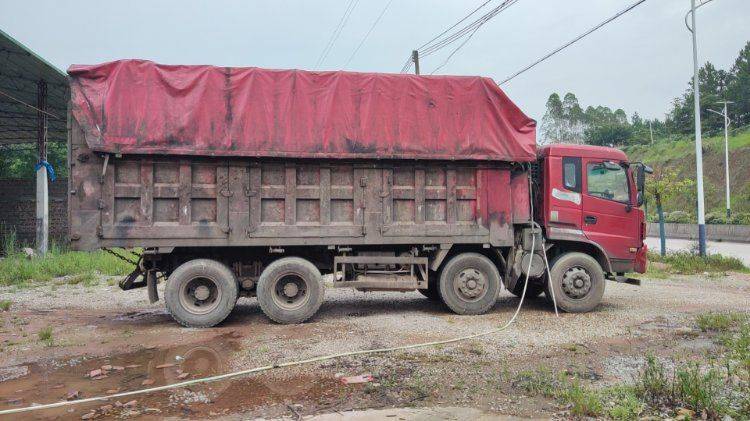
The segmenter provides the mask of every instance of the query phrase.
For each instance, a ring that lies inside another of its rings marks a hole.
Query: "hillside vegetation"
[[[676,139],[668,138],[657,140],[653,144],[628,146],[623,149],[632,161],[641,161],[657,169],[667,169],[676,172],[680,178],[696,180],[694,138],[686,138]],[[729,139],[730,147],[730,184],[732,213],[736,215],[733,222],[738,223],[750,224],[750,129],[746,127],[742,130],[736,130]],[[724,138],[720,135],[703,139],[703,158],[705,201],[708,223],[722,223],[725,215]],[[696,218],[696,197],[695,188],[686,193],[678,196],[674,200],[664,204],[667,220],[674,222],[693,222]],[[655,220],[655,209],[649,208],[650,220]]]

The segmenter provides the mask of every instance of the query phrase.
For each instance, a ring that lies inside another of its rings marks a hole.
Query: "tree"
[[[695,183],[693,179],[683,178],[679,177],[675,171],[663,168],[657,168],[646,183],[646,190],[647,198],[652,198],[656,205],[659,224],[660,242],[660,252],[663,257],[666,253],[666,244],[664,226],[663,203],[674,199],[674,198],[691,191]]]
[[[573,93],[566,93],[563,99],[562,106],[562,115],[565,129],[560,140],[566,143],[583,144],[583,134],[585,126],[585,116],[583,111],[579,104],[578,100]]]
[[[562,101],[557,93],[552,93],[548,99],[546,105],[546,111],[544,116],[542,119],[541,132],[544,143],[559,143],[564,124],[563,120]]]
[[[740,52],[733,66],[730,71],[726,89],[727,99],[734,102],[730,109],[730,115],[736,127],[742,126],[750,124],[750,42],[749,41]]]

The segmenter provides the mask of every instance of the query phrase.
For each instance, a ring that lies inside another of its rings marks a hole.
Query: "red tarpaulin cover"
[[[88,145],[95,151],[129,154],[173,154],[177,155],[350,158],[462,159],[532,162],[536,157],[535,122],[520,111],[490,78],[454,76],[423,76],[392,74],[217,67],[200,65],[162,65],[142,60],[124,60],[95,65],[72,65],[68,71],[71,78],[72,114],[84,130]]]

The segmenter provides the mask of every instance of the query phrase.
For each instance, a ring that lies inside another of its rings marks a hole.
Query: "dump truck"
[[[162,292],[166,307],[176,321],[190,327],[211,327],[225,320],[241,296],[256,297],[264,314],[277,323],[301,323],[312,317],[322,304],[326,288],[352,288],[362,291],[417,291],[458,314],[482,314],[493,308],[502,289],[531,298],[544,296],[566,312],[589,312],[601,302],[606,281],[638,283],[626,274],[647,270],[643,203],[646,166],[630,162],[620,149],[578,145],[536,146],[536,122],[524,114],[490,78],[193,66],[162,65],[142,60],[125,60],[95,65],[70,66],[69,157],[69,237],[73,250],[137,249],[141,255],[133,272],[119,283],[122,290],[145,287],[152,302],[159,300],[158,283],[165,282]]]

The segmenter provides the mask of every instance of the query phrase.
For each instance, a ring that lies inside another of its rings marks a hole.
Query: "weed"
[[[3,255],[7,257],[13,256],[18,252],[17,245],[17,237],[16,232],[14,228],[6,229],[4,223],[0,228],[0,233],[4,233],[3,239],[2,246],[1,250]]]
[[[697,325],[703,332],[710,331],[725,332],[730,328],[747,319],[747,316],[744,314],[732,312],[726,313],[707,313],[699,315],[696,320]]]
[[[10,308],[12,304],[12,301],[8,300],[0,300],[0,311],[8,311]]]
[[[82,274],[75,275],[65,280],[65,283],[72,285],[77,285],[81,284],[86,287],[93,286],[98,284],[98,278],[95,273],[91,272],[86,272]]]
[[[429,387],[424,380],[420,375],[415,375],[407,384],[407,388],[413,392],[415,396],[421,397],[425,397],[429,396],[430,392],[430,388]],[[464,384],[461,384],[462,389]],[[455,386],[458,387],[458,385]]]
[[[528,370],[521,371],[515,378],[514,385],[523,389],[527,392],[533,395],[542,395],[548,397],[554,397],[559,384],[558,379],[556,379],[551,370],[545,367],[542,367],[534,371]]]
[[[722,377],[717,370],[713,368],[703,371],[697,363],[692,363],[677,369],[675,375],[675,398],[684,405],[698,412],[704,411],[713,417],[718,417],[719,414],[725,414],[727,411],[727,406],[721,397]]]
[[[648,355],[646,359],[646,363],[640,374],[639,378],[636,384],[636,390],[639,395],[646,400],[653,403],[658,403],[669,398],[671,394],[671,387],[664,365],[654,355]]]
[[[485,352],[484,348],[480,343],[476,342],[472,342],[469,347],[467,351],[469,353],[480,356],[485,354]]]
[[[47,326],[49,327],[42,328],[38,333],[38,337],[40,341],[44,342],[48,346],[52,346],[53,342],[53,332],[52,327]]]
[[[660,262],[668,265],[665,271],[669,273],[682,274],[695,274],[707,272],[720,272],[735,271],[746,272],[750,271],[738,258],[716,254],[710,254],[703,256],[688,252],[675,252],[662,256],[657,253],[649,253],[649,260],[653,262]]]
[[[565,403],[571,405],[571,414],[580,417],[598,417],[603,413],[604,407],[601,396],[597,391],[588,388],[581,385],[578,379],[574,379],[572,383],[566,388],[562,389],[559,394],[558,399]]]
[[[611,402],[611,406],[607,409],[606,413],[608,417],[619,421],[638,419],[646,406],[637,396],[635,387],[618,385],[607,388],[601,393],[602,399]]]

